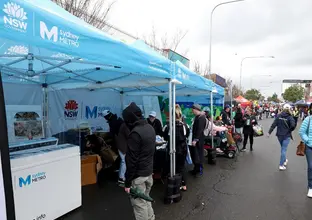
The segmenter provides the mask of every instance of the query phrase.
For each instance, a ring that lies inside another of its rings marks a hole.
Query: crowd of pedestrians
[[[303,120],[300,128],[299,133],[305,146],[305,153],[308,165],[308,197],[312,197],[312,115],[312,105],[308,108],[307,115],[302,114],[302,110],[285,103],[282,107],[263,106],[242,108],[239,104],[232,110],[230,106],[226,106],[220,115],[216,117],[216,121],[211,126],[209,110],[203,111],[201,105],[193,104],[192,111],[194,118],[190,127],[184,122],[182,112],[180,106],[176,105],[175,110],[176,120],[175,124],[176,130],[176,173],[182,176],[181,190],[187,191],[187,178],[185,166],[187,156],[190,156],[193,164],[193,169],[190,173],[196,177],[203,175],[204,152],[205,134],[208,130],[209,135],[216,135],[217,132],[225,131],[232,129],[243,137],[243,145],[241,151],[246,151],[246,147],[249,140],[250,151],[254,151],[254,127],[258,125],[258,121],[265,117],[273,117],[274,120],[266,136],[270,136],[274,129],[276,129],[276,135],[281,148],[281,152],[279,166],[279,171],[286,171],[288,163],[287,154],[287,149],[291,139],[293,139],[292,133],[295,129],[299,119]],[[163,128],[161,123],[154,111],[150,112],[148,118],[144,118],[141,110],[135,103],[131,103],[122,113],[123,119],[119,118],[113,113],[106,111],[102,114],[108,123],[110,128],[110,132],[114,137],[121,161],[119,172],[119,184],[123,184],[126,192],[130,193],[131,188],[139,189],[142,193],[148,196],[152,188],[153,182],[153,163],[155,151],[155,145],[156,135],[162,136],[170,144],[169,128],[168,124]],[[151,203],[143,199],[137,198],[130,198],[136,219],[139,220],[144,219],[153,220],[155,217]]]

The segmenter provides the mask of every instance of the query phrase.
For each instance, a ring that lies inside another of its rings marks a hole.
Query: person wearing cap
[[[127,146],[127,139],[130,132],[128,128],[125,124],[123,120],[115,114],[114,114],[108,110],[103,111],[103,116],[106,120],[109,125],[110,131],[111,136],[114,138],[114,142],[119,154],[121,161],[120,160],[119,175],[118,184],[124,184],[125,178],[126,166],[125,157]]]
[[[291,107],[288,103],[283,106],[283,111],[277,116],[272,125],[267,135],[269,137],[273,131],[277,126],[277,130],[276,135],[280,144],[281,148],[281,153],[279,166],[279,170],[282,171],[287,169],[288,159],[286,158],[287,150],[289,144],[291,139],[292,139],[292,131],[296,128],[296,124],[294,119],[292,115],[291,114]]]
[[[155,111],[152,111],[149,113],[149,117],[147,119],[148,123],[155,129],[156,135],[158,135],[162,137],[163,135],[163,130],[162,125],[159,119],[156,118],[156,116],[157,116]]]
[[[192,129],[192,147],[190,147],[192,158],[194,164],[194,168],[191,173],[196,176],[198,175],[202,175],[203,174],[203,170],[204,150],[204,130],[206,126],[206,121],[207,123],[205,112],[204,114],[201,110],[201,106],[198,104],[194,104],[192,107],[192,111],[195,116]]]
[[[130,133],[127,142],[126,164],[127,166],[125,186],[125,191],[130,194],[130,188],[137,189],[145,195],[149,196],[153,183],[153,161],[155,149],[155,142],[156,136],[155,131],[152,126],[148,124],[148,123],[144,118],[141,110],[135,103],[131,103],[123,112],[122,114],[126,124],[130,130]],[[140,198],[129,197],[132,204],[136,220],[154,220],[155,218],[154,212],[151,204],[152,203]]]

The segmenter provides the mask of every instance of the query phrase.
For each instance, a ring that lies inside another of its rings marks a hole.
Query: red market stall
[[[242,96],[237,96],[239,97],[235,98],[235,101],[239,103],[239,105],[240,103],[242,107],[246,107],[251,105],[251,102]]]

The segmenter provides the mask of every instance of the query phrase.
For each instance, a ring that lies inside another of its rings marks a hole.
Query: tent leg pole
[[[176,100],[176,96],[175,98],[176,92],[176,86],[174,83],[172,86],[172,109],[173,107],[172,119],[173,123],[172,121],[173,126],[172,135],[173,145],[172,143],[173,154],[172,158],[173,158],[173,176],[177,175],[176,174],[176,137],[176,125],[175,127],[176,119],[175,108]]]
[[[170,177],[173,177],[173,137],[172,133],[173,134],[172,130],[173,126],[172,117],[173,116],[172,111],[173,113],[172,104],[172,83],[170,79],[169,86],[169,134],[170,140],[169,144],[170,148]]]
[[[46,138],[47,138],[47,132],[48,116],[48,94],[47,89],[46,87],[42,87],[43,101],[42,113],[43,119],[42,118],[43,122],[42,121],[43,125],[43,137]]]

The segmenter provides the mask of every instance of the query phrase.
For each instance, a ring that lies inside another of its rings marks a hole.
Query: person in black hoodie
[[[277,126],[277,131],[276,135],[281,146],[281,154],[279,166],[279,171],[283,171],[287,169],[288,159],[286,158],[287,150],[289,144],[291,139],[292,139],[292,131],[296,128],[296,124],[294,119],[291,113],[291,107],[288,103],[283,106],[283,110],[282,113],[278,115],[276,119],[274,121],[268,133],[268,138],[273,131]]]
[[[238,106],[236,112],[234,119],[235,121],[235,132],[241,134],[242,134],[242,129],[244,125],[243,115],[242,110],[240,106]]]
[[[125,123],[129,127],[130,131],[127,142],[126,163],[127,168],[126,172],[125,191],[130,194],[130,188],[136,188],[143,193],[148,196],[149,196],[153,183],[153,179],[152,175],[153,171],[153,160],[155,149],[156,134],[154,129],[143,117],[141,109],[134,103],[131,103],[122,113]],[[139,220],[143,219],[150,220],[154,220],[155,218],[154,212],[151,203],[139,198],[135,198],[131,197],[131,201],[136,219]]]
[[[206,115],[201,110],[201,106],[198,104],[194,104],[192,107],[192,111],[195,116],[192,128],[192,147],[190,147],[190,149],[194,166],[194,168],[191,173],[195,176],[200,175],[200,177],[203,173],[203,169],[204,151],[204,130],[206,126]]]
[[[176,130],[176,173],[182,175],[182,184],[181,189],[186,192],[186,181],[185,168],[185,164],[187,153],[187,137],[189,136],[190,130],[187,124],[185,124],[182,120],[182,112],[180,107],[177,103],[176,106],[175,112],[176,116],[176,124],[175,122]],[[164,128],[164,139],[169,142],[170,137],[169,134],[169,127],[167,124]]]
[[[254,133],[253,126],[257,124],[257,122],[256,118],[252,113],[250,108],[247,108],[245,114],[243,118],[244,122],[243,130],[244,138],[242,152],[246,151],[246,147],[248,139],[249,137],[250,147],[250,151],[253,151],[253,143]]]

